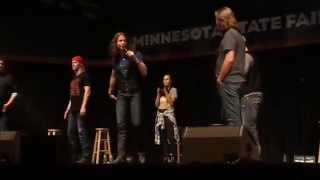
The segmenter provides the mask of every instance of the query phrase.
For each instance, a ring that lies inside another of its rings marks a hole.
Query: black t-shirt
[[[70,84],[70,95],[71,105],[70,109],[72,112],[76,112],[80,111],[84,94],[84,86],[90,86],[90,81],[87,73],[85,72],[84,72],[77,76],[74,76]]]
[[[245,80],[244,74],[245,52],[245,43],[240,33],[236,30],[232,28],[225,32],[223,38],[220,43],[219,50],[218,58],[216,64],[216,74],[220,73],[221,68],[225,58],[226,53],[231,50],[235,50],[235,62],[231,68],[230,72],[228,73],[223,81],[223,82],[230,83],[235,83],[244,82]]]
[[[13,78],[10,74],[2,73],[0,73],[0,104],[2,108],[2,105],[6,103],[6,102],[10,97],[12,92],[17,92],[17,87]]]
[[[139,91],[141,88],[141,84],[142,84],[141,80],[141,76],[138,69],[137,65],[133,60],[129,59],[126,57],[118,57],[113,63],[113,70],[114,70],[116,74],[117,84],[117,88],[118,92],[123,93],[133,93]],[[142,60],[142,55],[140,52],[136,52],[136,55],[139,60]]]
[[[252,92],[260,92],[262,91],[261,86],[261,81],[260,68],[258,63],[252,55],[248,53],[246,53],[246,81],[242,88],[241,93],[243,95],[248,94]]]

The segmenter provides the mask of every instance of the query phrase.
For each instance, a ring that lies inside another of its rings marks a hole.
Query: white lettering
[[[199,40],[201,36],[201,30],[198,28],[193,28],[191,31],[191,39],[194,40]]]
[[[144,36],[140,36],[139,38],[135,37],[133,38],[133,42],[137,45],[143,47],[144,45]]]
[[[202,29],[204,33],[204,38],[207,39],[209,38],[209,30],[213,29],[212,28],[211,26],[204,26],[206,27],[202,27]]]
[[[172,42],[179,42],[180,40],[180,31],[173,31],[172,34]]]
[[[254,20],[250,23],[250,24],[248,28],[248,32],[255,32],[253,31],[258,32],[260,31],[260,29],[257,22]]]
[[[297,22],[296,27],[299,27],[305,25],[306,26],[310,25],[310,24],[308,19],[304,13],[301,13],[299,17],[298,18]]]
[[[268,23],[270,22],[270,18],[262,18],[258,20],[261,24],[262,26],[261,30],[262,28],[262,31],[266,31],[268,27]]]
[[[294,23],[295,25],[296,19],[296,15],[292,14],[288,15],[286,17],[286,28],[292,28],[293,26]]]
[[[169,32],[165,33],[161,33],[161,43],[164,44],[172,42],[171,41],[171,35],[170,37],[171,33]]]
[[[156,45],[160,43],[160,34],[158,33],[156,34],[150,35],[150,44],[151,46],[156,44]]]
[[[258,19],[254,19],[249,21],[243,21],[239,22],[239,26],[241,33],[246,34],[246,33],[255,32],[269,31],[282,29],[287,28],[285,29],[297,28],[305,26],[317,25],[320,24],[320,10],[316,10],[318,11],[313,11],[295,14],[285,14],[284,16],[264,17]],[[222,32],[218,31],[214,26],[207,25],[209,26],[195,27],[165,32],[159,32],[151,34],[147,34],[134,37],[133,38],[134,43],[140,47],[170,44],[173,43],[194,41],[201,40],[212,39],[218,36],[222,36]]]
[[[186,29],[182,31],[182,39],[180,39],[184,42],[188,41],[190,39],[189,30],[190,29]]]
[[[148,46],[149,46],[149,37],[148,33],[145,37],[145,45]]]
[[[276,30],[281,29],[282,25],[281,21],[281,17],[279,16],[275,17],[274,16],[271,20],[271,28],[272,30]]]

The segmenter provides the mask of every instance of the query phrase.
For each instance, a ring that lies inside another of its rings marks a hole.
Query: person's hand
[[[9,108],[10,104],[4,104],[2,110],[2,112],[7,112],[5,111]]]
[[[127,50],[126,53],[126,55],[130,58],[135,56],[135,53],[133,51],[129,50]]]
[[[218,77],[216,81],[216,82],[218,86],[222,86],[223,84],[222,80]]]
[[[86,107],[85,109],[84,107],[80,109],[80,116],[85,116],[86,114]]]
[[[115,95],[111,94],[109,96],[112,100],[117,101],[117,97]]]
[[[160,88],[158,86],[157,91],[157,95],[160,95]]]

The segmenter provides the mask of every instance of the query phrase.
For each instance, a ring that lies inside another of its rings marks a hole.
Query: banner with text
[[[241,32],[245,35],[252,50],[263,50],[273,48],[277,48],[297,46],[316,43],[320,43],[320,10],[300,12],[268,17],[264,17],[239,21]],[[205,26],[192,27],[164,32],[159,32],[137,35],[133,37],[133,40],[140,49],[147,55],[146,59],[154,61],[159,60],[179,59],[196,57],[214,55],[222,35],[220,32],[216,31],[215,27],[211,25],[203,25]]]

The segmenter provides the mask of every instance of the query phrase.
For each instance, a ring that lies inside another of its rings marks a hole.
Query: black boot
[[[110,164],[112,164],[125,163],[126,159],[125,160],[126,154],[126,129],[122,127],[123,128],[117,128],[119,129],[118,132],[117,147],[118,153],[117,158],[110,162]]]
[[[176,161],[176,160],[175,156],[171,153],[167,156],[167,163],[175,163]]]
[[[125,156],[123,155],[119,155],[115,158],[117,159],[114,159],[114,160],[110,162],[110,164],[114,164],[125,163]]]
[[[126,158],[126,162],[130,164],[130,163],[134,163],[135,162],[135,158],[131,155],[128,155]]]
[[[145,153],[141,152],[136,153],[138,154],[138,160],[140,164],[145,164],[146,162],[146,158]]]

